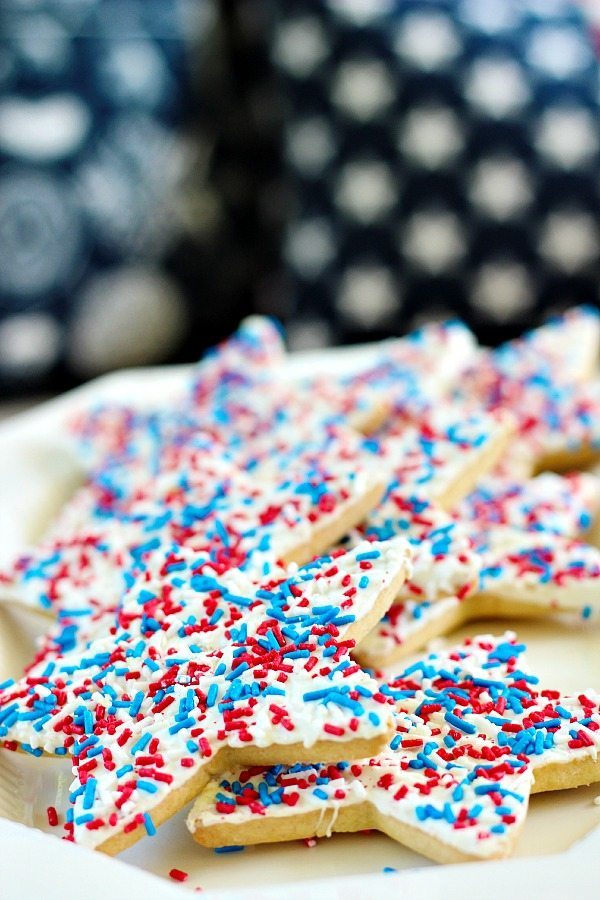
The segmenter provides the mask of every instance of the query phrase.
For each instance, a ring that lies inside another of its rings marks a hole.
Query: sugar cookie
[[[521,656],[525,648],[511,633],[502,638],[476,637],[451,650],[430,654],[381,687],[396,715],[396,734],[387,748],[374,759],[328,765],[238,769],[212,781],[196,802],[188,817],[188,826],[197,841],[206,846],[269,842],[374,828],[430,858],[444,863],[506,856],[513,850],[526,815],[530,793],[568,788],[600,780],[600,695],[591,691],[572,696],[538,688],[538,678],[530,673]]]
[[[532,455],[538,470],[577,468],[594,460],[600,452],[600,380],[588,380],[594,375],[598,358],[598,312],[585,308],[572,311],[549,325],[494,350],[482,352],[476,363],[463,374],[460,386],[453,391],[454,400],[464,403],[467,407],[486,410],[509,409],[516,419],[519,438],[525,452]]]
[[[548,472],[524,484],[512,485],[492,480],[461,503],[454,519],[448,521],[444,532],[443,515],[432,505],[414,498],[404,504],[404,514],[387,533],[403,533],[416,542],[414,571],[395,603],[378,626],[361,644],[356,653],[362,663],[377,666],[388,665],[466,621],[495,617],[516,618],[551,615],[562,610],[588,618],[598,609],[598,590],[600,586],[600,550],[572,538],[588,529],[598,508],[600,482],[593,476],[585,474],[562,477]],[[420,522],[431,523],[431,536],[426,529]],[[445,541],[435,540],[440,529]]]
[[[167,582],[132,584],[130,601],[139,610],[130,632],[119,629],[115,637],[91,643],[76,665],[56,663],[42,676],[2,685],[0,697],[0,736],[9,749],[73,754],[75,776],[66,831],[80,843],[116,853],[165,820],[198,792],[211,774],[235,760],[253,764],[338,757],[343,745],[351,755],[375,751],[389,735],[391,723],[388,709],[371,678],[350,662],[348,650],[396,595],[409,565],[408,545],[401,539],[378,545],[367,544],[294,570],[283,580],[267,580],[257,588],[239,572],[219,577],[210,558],[182,565],[180,559],[167,563]]]

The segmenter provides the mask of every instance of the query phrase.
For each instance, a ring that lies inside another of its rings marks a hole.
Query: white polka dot
[[[370,329],[380,326],[389,320],[390,316],[400,308],[401,304],[398,286],[389,270],[375,265],[365,265],[348,269],[343,276],[336,300],[336,306],[339,312],[348,319],[364,328]]]
[[[540,228],[539,249],[543,257],[558,268],[569,273],[575,272],[591,264],[598,258],[599,246],[597,221],[587,212],[561,212],[552,212]]]
[[[449,17],[432,11],[427,11],[408,14],[398,32],[395,45],[396,52],[416,67],[426,71],[432,71],[442,68],[454,59],[460,50],[460,46],[455,29]]]
[[[28,378],[41,376],[56,363],[60,351],[62,336],[58,323],[49,315],[41,312],[10,316],[0,323],[0,369],[14,377]]]
[[[290,126],[286,135],[286,156],[299,172],[308,177],[318,176],[331,160],[336,150],[335,142],[330,123],[326,119],[315,117],[298,122]]]
[[[286,241],[285,255],[288,262],[300,276],[309,279],[318,277],[331,261],[335,251],[335,242],[331,227],[327,221],[322,219],[315,219],[296,223],[289,228]]]
[[[408,112],[404,120],[399,137],[399,149],[422,167],[433,170],[444,166],[451,162],[462,149],[464,141],[461,125],[455,113],[449,108],[438,106],[415,107]]]
[[[335,193],[335,202],[347,215],[364,224],[370,224],[381,218],[389,211],[396,201],[396,181],[388,165],[382,162],[374,161],[370,162],[350,162],[342,169]]]
[[[159,362],[167,357],[183,332],[186,319],[185,306],[177,287],[160,273],[134,266],[101,273],[89,281],[78,301],[69,338],[69,359],[73,368],[81,375],[90,376],[116,368]]]
[[[38,13],[30,9],[27,14],[19,18],[18,27],[10,37],[10,42],[20,58],[25,64],[24,68],[48,75],[56,75],[63,72],[73,63],[73,42],[68,30],[56,19],[42,13]]]
[[[390,12],[391,12],[394,6],[394,0],[327,0],[327,5],[338,17],[351,22],[357,25],[366,25],[376,21]]]
[[[379,60],[352,60],[344,63],[339,67],[332,84],[332,99],[334,104],[349,116],[361,121],[367,121],[381,115],[395,97],[394,85],[388,68]]]
[[[459,13],[461,18],[467,25],[487,34],[499,34],[516,26],[519,21],[519,12],[515,3],[510,0],[463,0],[460,6]]]
[[[276,32],[273,50],[273,56],[275,63],[292,75],[298,78],[308,77],[328,56],[328,44],[318,19],[308,16],[279,24]]]
[[[327,322],[322,319],[312,319],[308,320],[298,320],[291,322],[287,328],[287,340],[290,350],[299,351],[317,349],[330,345],[332,341],[332,337],[330,328]]]
[[[483,264],[475,276],[471,300],[474,307],[488,318],[498,323],[505,323],[529,310],[534,302],[531,280],[525,267],[513,261],[494,261]]]
[[[499,221],[507,220],[520,214],[530,204],[532,197],[531,185],[526,167],[518,159],[508,158],[489,158],[481,160],[475,168],[471,180],[469,193],[472,201],[481,213]]]
[[[440,274],[452,268],[460,261],[465,251],[464,238],[460,224],[456,216],[449,212],[434,212],[425,211],[415,213],[408,219],[404,233],[401,238],[401,250],[410,262],[431,274]]]
[[[142,104],[148,107],[154,107],[167,97],[175,88],[172,75],[158,44],[150,40],[139,39],[134,41],[108,41],[104,52],[101,56],[96,75],[100,88],[104,94],[119,104]]]
[[[589,111],[581,107],[557,107],[546,110],[540,119],[536,132],[535,144],[540,153],[554,164],[565,169],[573,169],[586,164],[598,149],[598,136],[597,125]]]
[[[49,95],[41,99],[30,99],[9,94],[0,100],[0,151],[35,162],[52,162],[74,154],[79,150],[91,127],[91,116],[88,108],[79,97],[66,93]]]
[[[529,91],[521,68],[515,61],[508,58],[480,58],[475,60],[467,77],[465,87],[465,95],[472,104],[486,114],[499,119],[509,116],[520,110],[529,100]]]
[[[590,46],[581,33],[573,27],[548,25],[536,27],[531,37],[526,53],[526,58],[530,65],[552,78],[563,79],[581,71],[590,64],[592,58]]]

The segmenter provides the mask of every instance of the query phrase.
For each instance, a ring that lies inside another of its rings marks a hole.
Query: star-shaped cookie
[[[455,518],[447,517],[434,505],[417,497],[408,497],[398,509],[396,520],[386,533],[403,533],[415,542],[414,569],[399,597],[377,628],[361,643],[356,655],[363,663],[376,666],[389,665],[438,636],[447,633],[465,621],[496,617],[515,618],[549,616],[561,611],[588,618],[597,610],[600,581],[600,550],[575,538],[588,530],[598,510],[600,484],[595,476],[586,474],[563,476],[547,473],[517,485],[491,480],[459,505]],[[377,527],[367,528],[367,536],[381,536]]]
[[[525,649],[511,633],[501,638],[478,636],[451,650],[429,654],[380,688],[396,715],[396,733],[384,752],[371,759],[328,765],[238,769],[212,781],[196,802],[187,820],[195,840],[206,846],[268,842],[374,828],[430,858],[444,863],[505,856],[512,852],[525,819],[530,793],[572,787],[600,780],[600,695],[590,690],[574,695],[539,688],[537,677],[530,672],[522,656]]]
[[[67,829],[77,841],[115,853],[149,831],[191,799],[214,771],[234,758],[253,763],[336,757],[346,742],[351,755],[373,751],[389,734],[390,718],[371,678],[349,659],[349,651],[397,594],[409,565],[409,549],[403,538],[380,545],[368,544],[292,569],[285,578],[267,579],[258,587],[239,571],[219,575],[210,557],[168,558],[154,580],[144,578],[132,585],[120,609],[113,635],[91,642],[78,657],[57,658],[46,670],[0,686],[0,736],[6,748],[73,756],[75,780]]]

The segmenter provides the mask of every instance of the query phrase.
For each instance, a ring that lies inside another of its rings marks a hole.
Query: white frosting
[[[596,759],[600,745],[600,731],[586,725],[591,712],[592,725],[600,726],[600,695],[586,690],[586,705],[576,696],[553,695],[552,699],[534,692],[525,708],[518,710],[519,697],[529,697],[520,679],[527,676],[527,668],[521,659],[513,676],[513,664],[497,663],[490,669],[488,655],[498,647],[499,659],[507,659],[506,649],[515,640],[510,633],[503,640],[485,636],[473,639],[473,643],[425,658],[422,669],[414,665],[405,674],[420,685],[415,695],[396,699],[397,749],[389,748],[375,758],[333,768],[312,766],[276,767],[268,777],[231,772],[207,786],[188,817],[188,828],[201,834],[215,826],[228,827],[232,843],[236,841],[236,829],[251,821],[268,831],[272,819],[289,818],[320,808],[318,834],[327,821],[326,834],[335,829],[335,820],[342,807],[371,804],[382,816],[433,837],[462,854],[482,858],[509,853],[524,820],[536,770],[558,763],[567,766],[586,758]],[[458,674],[458,694],[474,679],[483,685],[475,689],[476,701],[492,711],[483,715],[461,705],[455,710],[473,733],[464,733],[446,720],[447,709],[431,706],[447,695],[439,692],[439,679],[448,680],[447,672]],[[553,745],[537,750],[498,777],[498,788],[503,794],[497,803],[489,795],[486,767],[501,765],[512,754],[502,737],[531,740],[538,734],[531,721],[548,723],[539,733],[543,743],[550,737]],[[278,788],[299,794],[293,806],[276,800],[256,811],[248,805],[229,806],[227,812],[216,807],[220,796],[235,798],[229,787],[240,782],[257,791],[262,781],[267,795]],[[509,688],[508,705],[496,712],[497,685],[503,683]],[[463,828],[455,828],[452,823],[467,810],[472,822]],[[370,827],[369,813],[355,816],[355,828]],[[516,681],[520,685],[513,710],[509,685]],[[587,737],[576,748],[572,736],[573,729]],[[429,770],[413,767],[423,753]],[[518,729],[506,733],[501,723],[508,723]],[[448,746],[443,738],[450,734],[455,736]],[[426,722],[416,714],[422,709]],[[391,686],[402,688],[401,680]],[[515,648],[515,658],[522,648]]]

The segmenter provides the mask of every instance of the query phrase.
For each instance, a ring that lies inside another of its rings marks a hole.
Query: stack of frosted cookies
[[[571,694],[559,683],[542,687],[516,632],[521,619],[543,619],[567,641],[579,622],[596,629],[600,611],[600,553],[596,545],[600,477],[593,470],[600,453],[599,317],[581,307],[496,350],[483,349],[460,321],[437,323],[373,348],[366,363],[339,374],[294,378],[279,330],[268,320],[254,317],[200,362],[169,406],[104,405],[80,411],[69,425],[86,477],[42,539],[0,570],[0,600],[46,615],[49,623],[26,670],[0,685],[0,743],[4,751],[70,758],[73,780],[63,809],[49,810],[68,840],[113,854],[148,836],[185,806],[190,835],[205,847],[269,843],[375,829],[433,860],[444,862],[504,857],[514,850],[533,794],[600,782],[600,695],[587,685]],[[485,619],[506,620],[502,634],[479,633]],[[467,623],[470,636],[459,641],[451,632]]]

